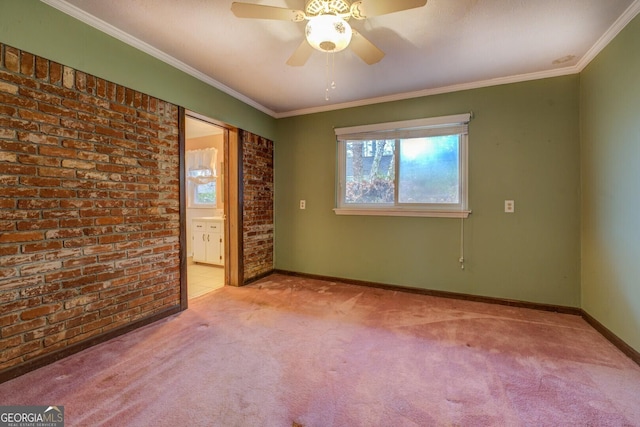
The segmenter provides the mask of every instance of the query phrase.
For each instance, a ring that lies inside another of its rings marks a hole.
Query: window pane
[[[216,204],[216,182],[215,180],[206,184],[196,184],[195,191],[195,195],[194,200],[195,204]]]
[[[395,140],[385,140],[378,141],[346,141],[346,176],[345,203],[350,204],[385,204],[394,203],[394,197],[395,165],[394,154]]]
[[[453,135],[443,136],[408,139],[401,140],[400,147],[398,198],[399,203],[427,203],[431,204],[446,203],[459,204],[459,135]]]

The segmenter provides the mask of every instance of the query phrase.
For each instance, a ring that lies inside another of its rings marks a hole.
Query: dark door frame
[[[185,151],[186,139],[185,135],[186,127],[186,116],[206,122],[224,129],[224,138],[223,197],[225,221],[224,232],[225,285],[238,286],[243,285],[242,244],[242,153],[239,138],[240,131],[236,128],[229,125],[188,110],[183,107],[179,107],[179,183],[180,187],[179,202],[180,232],[179,230],[180,260],[180,309],[185,311],[188,307],[187,276],[187,255],[186,192],[186,156]]]

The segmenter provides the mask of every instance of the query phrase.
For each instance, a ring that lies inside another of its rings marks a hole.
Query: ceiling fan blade
[[[304,12],[300,10],[289,9],[270,6],[261,5],[237,2],[233,2],[231,6],[231,10],[236,17],[242,18],[265,19],[280,20],[298,22],[302,21],[306,18]]]
[[[395,0],[391,1],[387,0],[360,0],[352,3],[351,8],[352,16],[357,19],[365,19],[369,17],[377,16],[424,6],[427,2],[427,0]]]
[[[354,30],[350,45],[349,45],[353,52],[361,58],[365,62],[370,65],[374,64],[380,61],[386,54],[383,52],[367,39],[359,33]]]
[[[306,63],[314,49],[305,39],[302,42],[287,61],[286,64],[292,66],[302,66]]]

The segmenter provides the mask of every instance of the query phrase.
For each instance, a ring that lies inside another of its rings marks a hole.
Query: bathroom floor
[[[224,267],[205,264],[194,263],[190,258],[187,268],[187,279],[188,297],[189,299],[197,297],[224,286]]]

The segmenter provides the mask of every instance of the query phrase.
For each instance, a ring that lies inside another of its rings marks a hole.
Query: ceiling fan
[[[358,20],[424,6],[428,0],[359,0],[355,1],[341,0],[306,0],[305,10],[299,10],[270,6],[238,2],[233,2],[231,8],[235,16],[242,18],[267,19],[299,22],[308,21],[305,31],[305,38],[286,63],[292,66],[301,66],[305,64],[314,49],[324,52],[338,52],[348,47],[365,62],[370,65],[378,62],[386,55],[372,43],[358,32],[352,29],[347,21],[351,18]]]

